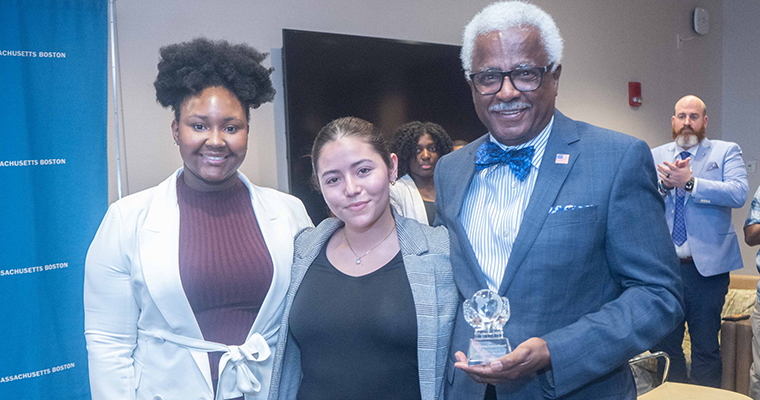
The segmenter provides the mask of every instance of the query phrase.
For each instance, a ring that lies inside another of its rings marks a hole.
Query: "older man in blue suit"
[[[510,299],[512,315],[503,330],[515,349],[488,364],[470,366],[464,353],[474,332],[459,310],[445,384],[446,399],[532,399],[547,398],[578,399],[632,399],[637,395],[627,360],[652,346],[674,328],[682,316],[678,263],[665,221],[663,202],[658,192],[651,154],[644,141],[570,119],[554,109],[561,67],[562,39],[552,18],[537,7],[521,2],[502,2],[485,7],[465,28],[462,61],[477,115],[490,132],[460,150],[442,158],[435,171],[437,223],[448,226],[456,282],[463,300],[487,287]]]
[[[718,338],[721,313],[730,278],[729,271],[742,268],[741,255],[736,234],[731,221],[731,209],[743,207],[748,194],[748,181],[741,150],[736,143],[706,139],[705,134],[708,119],[704,102],[696,96],[688,95],[677,101],[672,119],[672,136],[675,141],[653,149],[652,154],[660,176],[659,187],[665,201],[665,215],[672,234],[673,244],[680,259],[685,303],[685,320],[688,325],[691,341],[691,383],[716,387],[721,386],[722,368]],[[685,325],[681,321],[678,327],[654,348],[671,354],[671,381],[688,382],[682,345]]]

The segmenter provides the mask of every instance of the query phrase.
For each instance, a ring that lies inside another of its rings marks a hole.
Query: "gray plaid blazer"
[[[394,215],[401,251],[415,306],[417,322],[418,363],[422,400],[443,399],[443,378],[453,325],[460,300],[454,281],[449,256],[449,239],[447,230],[443,227],[434,228],[422,225],[414,220]],[[300,351],[289,333],[289,317],[294,297],[306,272],[332,234],[344,224],[334,217],[325,220],[316,227],[304,230],[295,238],[294,261],[291,273],[291,283],[288,292],[275,355],[269,399],[295,399],[301,379]]]

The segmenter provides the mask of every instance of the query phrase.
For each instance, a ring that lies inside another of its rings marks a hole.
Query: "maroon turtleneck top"
[[[177,182],[177,193],[180,212],[179,257],[179,268],[181,280],[186,296],[193,310],[204,339],[229,345],[239,345],[244,343],[271,284],[273,273],[272,261],[255,216],[248,188],[238,179],[233,188],[212,192],[202,192],[189,188],[181,175]],[[218,378],[218,364],[222,353],[209,353],[211,373],[215,391]]]

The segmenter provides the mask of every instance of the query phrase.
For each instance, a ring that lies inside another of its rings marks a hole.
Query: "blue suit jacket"
[[[697,153],[690,161],[693,176],[697,183],[694,191],[686,193],[684,219],[687,229],[687,237],[696,268],[704,276],[711,276],[743,267],[739,245],[731,219],[731,208],[741,208],[747,199],[748,191],[748,181],[740,147],[735,143],[704,138],[701,142]],[[655,164],[660,164],[664,161],[673,162],[675,158],[675,143],[671,142],[655,148],[652,152]],[[664,193],[666,219],[669,227],[672,232],[675,200],[675,189]]]
[[[513,348],[530,337],[540,337],[547,341],[553,368],[519,382],[496,386],[499,398],[521,399],[560,398],[635,398],[635,386],[626,360],[651,347],[672,330],[683,315],[677,259],[664,217],[663,202],[655,186],[656,179],[650,151],[644,142],[628,136],[571,120],[555,110],[555,120],[532,196],[528,205],[499,290],[511,303],[511,317],[504,328]],[[473,175],[476,149],[487,139],[486,135],[462,149],[442,158],[435,170],[437,223],[448,226],[451,243],[451,259],[458,288],[463,299],[488,286],[458,215]],[[451,348],[445,394],[447,399],[481,399],[485,388],[454,367],[454,352],[466,351],[474,330],[464,320],[460,305]],[[588,207],[549,214],[550,208],[561,205],[592,205]],[[569,154],[568,164],[558,164],[554,160],[558,154]]]

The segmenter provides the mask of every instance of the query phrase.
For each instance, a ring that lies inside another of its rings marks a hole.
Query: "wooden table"
[[[726,390],[694,385],[685,384],[679,383],[667,382],[637,398],[640,400],[746,400],[751,398],[742,394]]]

